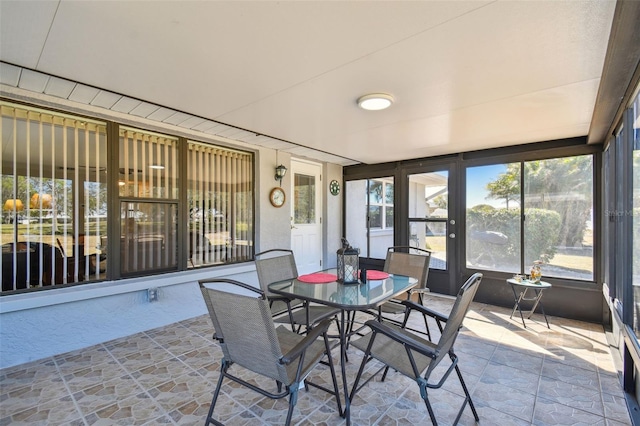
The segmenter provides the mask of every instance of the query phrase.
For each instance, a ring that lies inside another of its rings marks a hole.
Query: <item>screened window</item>
[[[394,216],[393,202],[394,196],[394,177],[385,177],[384,178],[357,180],[346,182],[345,192],[346,200],[345,209],[346,213],[346,237],[352,246],[360,249],[361,256],[385,259],[388,246],[393,246],[394,238],[393,232]]]
[[[524,251],[525,273],[535,260],[540,260],[544,263],[543,274],[555,277],[588,280],[593,280],[593,157],[588,155],[524,162]]]
[[[521,235],[520,218],[521,212],[520,193],[520,163],[510,163],[467,168],[466,177],[467,186],[466,193],[466,264],[468,268],[494,270],[506,272],[519,272],[521,267]]]
[[[370,228],[385,229],[393,229],[393,197],[394,187],[392,182],[381,180],[369,180],[367,195],[368,195],[369,209],[368,219]]]
[[[2,292],[32,289],[57,284],[68,284],[177,270],[186,267],[178,262],[186,251],[187,268],[251,260],[253,255],[254,191],[254,171],[253,154],[126,126],[118,126],[117,158],[108,158],[107,123],[7,102],[0,102],[0,133],[2,137],[2,155],[0,164],[1,202]],[[116,162],[115,173],[108,178],[119,194],[107,194],[107,165]],[[187,212],[187,226],[177,224],[181,212]],[[186,180],[181,181],[180,164],[187,164]],[[179,203],[181,194],[186,194],[187,206],[182,210]],[[108,218],[109,206],[118,214]],[[187,159],[179,156],[183,149]],[[108,224],[116,229],[107,231]]]
[[[121,126],[120,131],[119,171],[120,213],[120,269],[123,276],[144,274],[149,272],[177,269],[178,238],[177,234],[178,182],[178,138]]]
[[[543,261],[543,275],[593,281],[593,156],[585,155],[489,166],[467,168],[467,228],[466,263],[469,268],[527,273],[534,260]]]
[[[0,174],[2,181],[2,257],[0,261],[2,272],[2,291],[8,291],[101,279],[105,277],[106,263],[100,244],[106,234],[107,216],[106,159],[106,123],[9,103],[1,102],[0,133],[2,137],[2,160],[0,164]]]
[[[249,260],[253,256],[253,156],[249,153],[222,148],[195,142],[189,142],[188,157],[188,183],[187,196],[189,209],[188,234],[188,268]]]
[[[640,93],[635,98],[632,109],[633,115],[633,124],[632,179],[632,210],[630,213],[632,220],[631,226],[633,230],[631,237],[632,259],[632,280],[634,300],[634,306],[640,306]],[[640,312],[634,312],[634,329],[636,336],[640,336]]]

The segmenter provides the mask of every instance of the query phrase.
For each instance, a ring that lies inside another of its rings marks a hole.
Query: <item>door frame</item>
[[[316,244],[316,249],[319,256],[319,261],[317,270],[320,270],[325,263],[323,248],[323,199],[324,195],[323,190],[324,186],[322,180],[323,165],[317,162],[295,158],[291,158],[291,168],[290,191],[291,196],[290,211],[291,234],[290,234],[292,250],[294,247],[294,212],[296,199],[295,194],[295,174],[300,173],[311,175],[310,171],[313,171],[313,175],[316,179],[315,204],[316,218],[318,229],[318,238]],[[302,264],[303,256],[296,256],[296,265],[300,273],[308,273],[316,271],[305,271],[304,265]]]
[[[397,192],[395,203],[399,212],[395,218],[395,225],[397,229],[395,236],[395,245],[410,245],[409,190],[409,175],[444,171],[448,171],[448,217],[446,221],[447,251],[447,269],[443,270],[430,268],[428,282],[428,286],[432,291],[445,294],[455,295],[461,285],[461,273],[460,263],[463,247],[462,241],[463,231],[463,224],[459,206],[463,206],[459,184],[459,163],[454,159],[441,161],[425,162],[408,166],[402,169],[398,177],[403,184],[395,186],[401,190]]]

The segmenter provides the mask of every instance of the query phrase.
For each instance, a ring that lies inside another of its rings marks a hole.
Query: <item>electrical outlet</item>
[[[149,302],[153,302],[158,300],[158,289],[156,288],[149,288],[148,291],[148,300]]]

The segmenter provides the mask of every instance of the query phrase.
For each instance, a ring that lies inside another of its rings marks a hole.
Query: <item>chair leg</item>
[[[222,363],[221,370],[215,391],[212,400],[208,414],[206,419],[205,426],[212,424],[216,425],[220,425],[222,424],[213,419],[213,413],[216,402],[219,395],[224,377],[228,367],[227,363],[223,361]]]
[[[432,341],[431,337],[430,330],[427,319],[427,315],[426,314],[422,314],[423,316],[425,327],[426,334],[429,341]],[[418,300],[420,305],[422,306],[424,305],[423,301],[423,297],[422,293],[418,293]]]
[[[435,426],[439,425],[438,424],[432,407],[428,398],[427,396],[424,400],[426,406],[432,423]]]
[[[389,369],[389,366],[386,366],[384,370],[383,374],[381,378],[381,382],[384,382],[388,373]]]
[[[331,349],[326,335],[326,333],[324,337],[325,345],[325,349],[331,374],[334,389],[338,410],[339,415],[343,416],[342,406],[341,403],[340,396],[336,374],[331,353]]]
[[[479,417],[475,407],[472,400],[469,392],[465,382],[463,378],[459,368],[457,364],[455,368],[455,369],[461,384],[467,400],[471,409],[473,414],[476,421],[479,421]],[[460,413],[458,417],[460,417],[462,413]]]
[[[289,406],[287,416],[285,423],[285,426],[290,426],[293,410],[297,402],[298,387],[297,384],[293,384],[296,386],[290,386]]]

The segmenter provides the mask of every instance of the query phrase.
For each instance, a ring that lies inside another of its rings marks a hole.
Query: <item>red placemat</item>
[[[385,272],[376,270],[367,270],[367,279],[370,280],[380,280],[385,279],[389,277],[389,274]]]
[[[328,273],[313,273],[299,276],[298,279],[299,281],[307,283],[326,283],[333,282],[337,280],[337,275]]]

